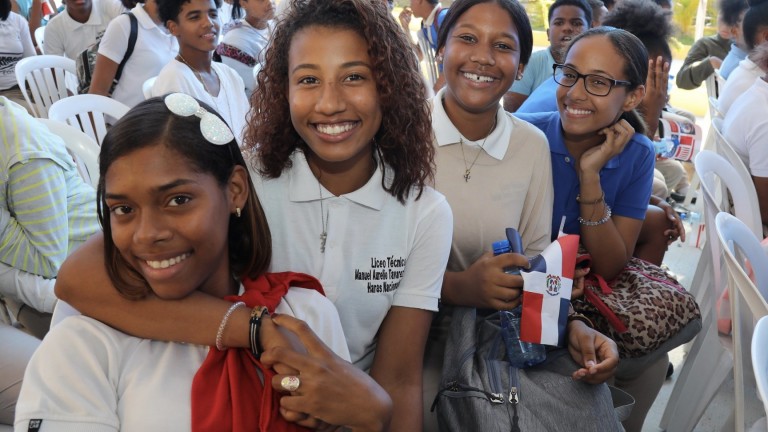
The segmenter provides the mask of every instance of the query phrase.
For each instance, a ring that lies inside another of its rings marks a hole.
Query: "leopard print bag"
[[[572,301],[575,310],[585,315],[592,320],[597,330],[610,337],[615,341],[621,358],[630,358],[641,357],[654,351],[692,322],[701,319],[701,313],[695,299],[678,281],[662,268],[637,258],[632,257],[622,272],[614,280],[606,282],[601,276],[589,274],[585,279],[584,297]],[[577,262],[589,260],[589,254],[579,255]]]

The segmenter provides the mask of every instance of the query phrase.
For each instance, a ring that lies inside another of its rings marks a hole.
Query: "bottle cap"
[[[494,255],[497,255],[505,253],[509,253],[511,250],[510,246],[510,242],[507,240],[501,240],[493,243],[492,246],[493,251]]]

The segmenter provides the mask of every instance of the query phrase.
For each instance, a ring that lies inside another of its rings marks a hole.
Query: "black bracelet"
[[[263,352],[263,348],[260,342],[260,331],[262,318],[269,315],[269,311],[267,307],[263,306],[258,306],[253,308],[249,322],[249,344],[252,355],[258,360]]]

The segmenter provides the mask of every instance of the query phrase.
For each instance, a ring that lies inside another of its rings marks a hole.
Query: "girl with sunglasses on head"
[[[280,396],[271,386],[275,371],[258,359],[258,347],[292,346],[277,333],[248,349],[226,349],[221,343],[222,331],[232,313],[249,310],[252,317],[261,317],[256,327],[273,327],[280,322],[300,331],[297,321],[286,315],[270,319],[269,313],[292,315],[303,320],[342,358],[350,358],[334,305],[324,297],[318,280],[300,273],[265,273],[272,256],[270,229],[233,134],[212,108],[185,94],[177,93],[143,102],[123,117],[108,133],[101,148],[98,194],[99,217],[104,230],[103,251],[109,282],[128,303],[140,303],[149,296],[170,301],[181,300],[197,292],[231,302],[213,347],[136,338],[85,316],[72,316],[55,325],[29,364],[16,412],[16,430],[97,430],[143,431],[150,430],[242,431],[251,430],[299,430],[296,425],[287,422],[277,413]],[[332,353],[317,337],[305,330],[298,332],[310,351],[346,372],[333,391],[349,391],[355,385],[377,389],[370,379]],[[279,378],[283,388],[300,392],[301,379],[294,376]],[[325,370],[305,379],[310,386],[313,379],[339,379]],[[376,393],[366,395],[377,405]]]
[[[275,31],[257,82],[260,91],[253,94],[253,108],[245,141],[254,157],[255,183],[272,231],[273,253],[271,271],[293,270],[316,275],[338,310],[353,364],[371,375],[387,392],[393,403],[392,430],[419,430],[422,420],[422,359],[432,313],[436,311],[451,238],[452,214],[444,197],[427,185],[432,175],[433,152],[428,102],[424,100],[398,97],[402,94],[424,94],[424,84],[407,41],[383,2],[360,0],[313,0],[294,3]],[[138,302],[127,302],[92,281],[76,281],[74,276],[99,259],[98,242],[93,242],[72,263],[67,276],[59,276],[59,294],[81,311],[128,332],[154,338],[210,344],[228,305],[210,296],[194,295],[177,302],[164,302],[154,297]],[[320,386],[315,393],[303,384],[296,397],[283,398],[286,417],[312,426],[317,419],[337,425],[336,414],[370,416],[369,398],[348,397],[343,407]],[[248,346],[248,312],[237,309],[229,318],[222,341],[225,346]],[[305,384],[314,374],[307,363],[267,354],[265,360],[290,363]]]
[[[152,96],[162,96],[170,92],[179,92],[188,94],[216,108],[226,122],[232,129],[238,142],[242,144],[242,136],[246,123],[246,116],[249,106],[243,81],[236,71],[226,65],[212,61],[213,53],[218,43],[221,25],[218,8],[221,4],[221,0],[159,0],[158,5],[159,17],[169,31],[178,40],[179,52],[159,73],[151,91]]]

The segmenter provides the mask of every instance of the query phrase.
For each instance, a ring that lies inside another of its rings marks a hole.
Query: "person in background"
[[[132,54],[125,64],[119,82],[115,85],[111,97],[129,107],[133,107],[143,100],[142,85],[147,79],[157,76],[164,66],[175,57],[178,51],[178,41],[167,30],[160,19],[157,0],[143,0],[130,11],[137,19],[137,39]],[[110,22],[100,43],[98,54],[94,69],[89,93],[109,96],[118,67],[125,57],[131,28],[130,20],[127,15],[121,15]]]
[[[723,120],[722,131],[725,138],[734,148],[750,172],[757,193],[760,212],[763,225],[768,227],[768,118],[765,114],[768,106],[768,42],[764,42],[755,48],[750,56],[762,72],[762,76],[756,79],[752,85],[740,96],[736,99]]]
[[[441,60],[436,55],[438,33],[448,9],[443,9],[439,0],[410,0],[410,6],[403,9],[399,16],[399,22],[412,45],[419,60],[426,62],[429,80],[433,91],[439,90],[444,84],[444,78],[442,72]],[[411,40],[410,24],[413,16],[421,18],[420,29],[417,34],[417,41]]]
[[[236,18],[224,27],[224,38],[216,49],[216,53],[220,56],[223,63],[238,72],[244,83],[246,94],[250,96],[254,89],[255,84],[254,75],[254,67],[262,67],[264,60],[264,51],[269,43],[274,26],[275,9],[272,0],[233,0],[233,14]]]
[[[711,36],[706,36],[696,41],[690,49],[681,67],[676,76],[676,81],[677,87],[688,90],[697,88],[711,75],[720,67],[730,48],[730,31],[728,26],[724,24],[721,14],[718,14],[718,30],[716,34]]]
[[[238,142],[242,144],[242,135],[246,125],[246,116],[250,106],[245,91],[243,80],[236,71],[226,65],[212,61],[213,53],[217,45],[220,26],[218,10],[222,0],[162,0],[159,4],[159,16],[172,35],[178,40],[179,48],[178,54],[160,71],[151,92],[152,96],[162,96],[171,92],[179,92],[188,94],[214,107],[234,132]]]
[[[592,21],[590,27],[591,28],[597,27],[601,25],[604,18],[609,12],[602,0],[588,0],[589,5],[592,9]]]
[[[551,80],[552,72],[552,65],[562,62],[564,50],[575,36],[589,29],[593,20],[592,9],[586,0],[556,0],[548,9],[548,24],[547,35],[550,45],[548,49],[534,52],[524,70],[521,78],[514,82],[510,90],[504,98],[504,108],[510,112],[515,112],[540,85],[547,80]]]
[[[752,59],[749,53],[746,58],[740,62],[738,66],[730,75],[719,95],[717,109],[723,116],[727,116],[729,110],[734,101],[747,91],[757,79],[763,75],[763,71]],[[749,7],[743,18],[742,30],[745,43],[749,52],[768,39],[768,0],[748,0]]]
[[[18,85],[15,73],[15,65],[23,58],[36,55],[27,20],[19,14],[12,11],[12,0],[0,0],[0,95],[26,107],[26,102]]]
[[[748,6],[746,0],[721,0],[718,2],[722,23],[729,28],[731,44],[730,50],[720,66],[719,71],[720,76],[727,80],[730,74],[747,55],[747,50],[742,31],[742,22]]]
[[[45,51],[46,55],[60,55],[74,59],[84,50],[95,43],[102,35],[110,21],[127,10],[119,0],[70,0],[65,3],[65,10],[54,17],[45,27],[44,37]]]

